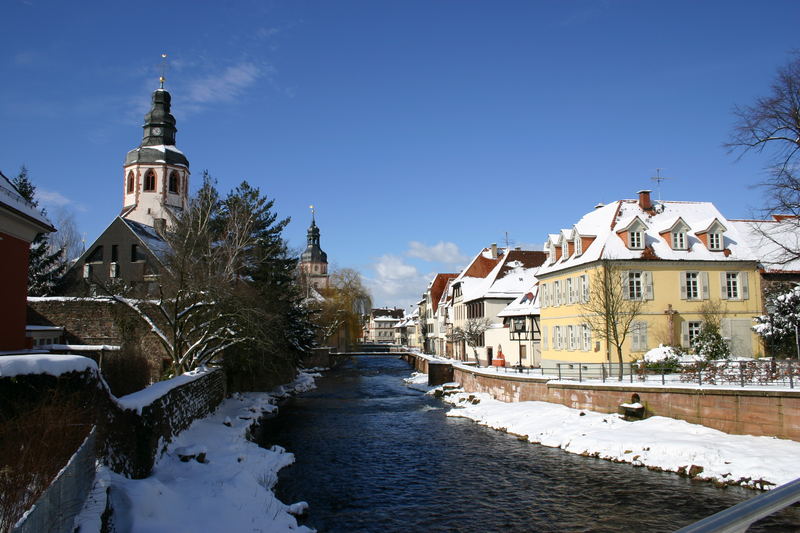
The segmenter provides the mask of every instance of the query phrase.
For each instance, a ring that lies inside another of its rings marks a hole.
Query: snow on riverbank
[[[629,423],[618,415],[574,409],[558,404],[537,401],[510,403],[501,402],[484,393],[466,393],[455,384],[447,384],[428,392],[437,396],[444,392],[442,399],[455,406],[446,416],[468,418],[480,424],[526,438],[530,442],[563,449],[568,452],[688,475],[697,479],[761,489],[768,489],[800,478],[800,442],[767,437],[728,434],[703,426],[665,417],[657,416]]]
[[[99,474],[100,483],[110,485],[114,513],[112,519],[117,531],[136,533],[165,532],[263,532],[312,531],[304,526],[299,526],[293,514],[302,514],[308,505],[303,501],[288,505],[279,501],[272,490],[277,481],[278,471],[294,462],[294,455],[277,446],[269,450],[261,448],[247,438],[250,429],[262,415],[277,411],[275,398],[315,388],[314,380],[319,374],[301,373],[293,384],[281,387],[272,393],[250,393],[236,394],[222,403],[213,415],[196,421],[173,440],[156,464],[151,475],[146,479],[132,480],[105,470]],[[76,524],[93,525],[99,522],[95,505],[95,512],[83,513]]]

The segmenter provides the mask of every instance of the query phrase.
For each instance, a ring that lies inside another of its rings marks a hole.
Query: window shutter
[[[680,297],[683,301],[687,299],[687,272],[679,272],[680,279],[679,277],[680,287]]]
[[[654,296],[652,273],[650,272],[643,272],[644,281],[645,285],[645,290],[644,299],[649,300],[653,300]]]
[[[589,283],[590,283],[588,274],[587,274],[583,276],[583,287],[582,298],[584,303],[588,303],[590,291],[590,287]]]
[[[741,299],[745,300],[749,299],[749,288],[748,277],[749,277],[747,272],[739,272],[739,279],[741,287],[740,286],[741,295]]]
[[[548,347],[548,340],[547,333],[548,335],[548,330],[547,326],[543,326],[542,329],[542,336],[541,336],[543,348],[546,350]]]
[[[722,271],[724,272],[720,272],[720,298],[724,300],[727,300],[726,280],[726,272]]]
[[[647,331],[648,323],[643,321],[644,322],[640,322],[640,340],[639,338],[640,344],[640,350],[645,351],[647,350],[648,343],[647,340]]]
[[[559,327],[557,326],[553,326],[552,337],[552,349],[556,350],[559,349],[557,340]]]
[[[630,295],[628,281],[629,273],[626,271],[621,272],[622,295],[624,300],[630,300]]]
[[[681,347],[685,348],[689,348],[689,335],[688,322],[684,320],[681,324]]]
[[[700,277],[701,290],[702,300],[709,300],[709,281],[708,272],[701,272],[699,277]]]
[[[562,290],[561,300],[562,304],[566,305],[568,301],[568,293],[567,289],[568,289],[567,285],[566,280],[563,280],[561,288]]]

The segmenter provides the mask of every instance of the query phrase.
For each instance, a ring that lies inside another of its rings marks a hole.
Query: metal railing
[[[792,389],[800,382],[800,362],[793,360],[755,360],[739,361],[717,360],[686,363],[663,364],[638,362],[620,363],[557,363],[554,374],[561,380],[594,381],[618,381],[621,374],[623,380],[631,383],[638,382],[658,383],[662,384],[733,385],[742,387],[751,386],[786,386]]]
[[[776,513],[800,500],[800,479],[798,479],[740,503],[679,530],[675,533],[738,533],[746,531],[755,522]]]

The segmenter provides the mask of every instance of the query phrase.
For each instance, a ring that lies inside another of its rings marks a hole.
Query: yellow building
[[[651,202],[650,191],[639,191],[639,200],[622,200],[595,208],[571,228],[548,236],[545,246],[548,257],[538,272],[541,331],[542,367],[553,368],[558,362],[585,363],[617,362],[617,352],[588,326],[593,297],[597,302],[596,286],[604,269],[608,269],[625,300],[643,301],[623,345],[624,361],[637,360],[648,350],[661,344],[679,346],[688,351],[695,336],[699,334],[705,316],[719,320],[721,333],[736,356],[761,355],[761,344],[751,328],[753,317],[761,313],[762,307],[758,258],[732,224],[710,202]]]

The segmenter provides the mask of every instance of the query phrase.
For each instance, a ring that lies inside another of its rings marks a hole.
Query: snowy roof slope
[[[53,226],[37,207],[23,198],[7,177],[0,172],[0,206],[4,207],[26,218],[40,226],[44,231],[56,231]]]
[[[800,250],[800,233],[797,219],[787,219],[785,220],[734,220],[730,221],[747,240],[749,245],[755,252],[765,269],[769,272],[800,272],[800,259],[789,260],[784,250]]]
[[[602,259],[634,260],[642,258],[643,251],[629,249],[622,237],[616,233],[627,227],[638,217],[645,225],[645,246],[651,249],[656,258],[664,260],[703,261],[754,261],[758,259],[736,227],[726,219],[711,202],[668,201],[655,203],[652,210],[644,210],[636,200],[619,200],[591,211],[582,217],[574,227],[579,235],[596,237],[581,255],[574,254],[568,257],[563,257],[554,263],[545,262],[540,271],[540,275]],[[696,234],[705,231],[715,219],[725,227],[723,247],[727,251],[712,251],[705,247]],[[674,250],[659,233],[671,228],[681,220],[688,226],[687,234],[688,250]],[[558,235],[550,235],[550,242],[558,242],[551,240]]]
[[[520,316],[539,315],[540,313],[538,282],[527,291],[518,297],[501,311],[497,316],[502,317]]]
[[[156,231],[153,227],[125,218],[120,218],[163,265],[166,261],[171,250],[170,246]]]

